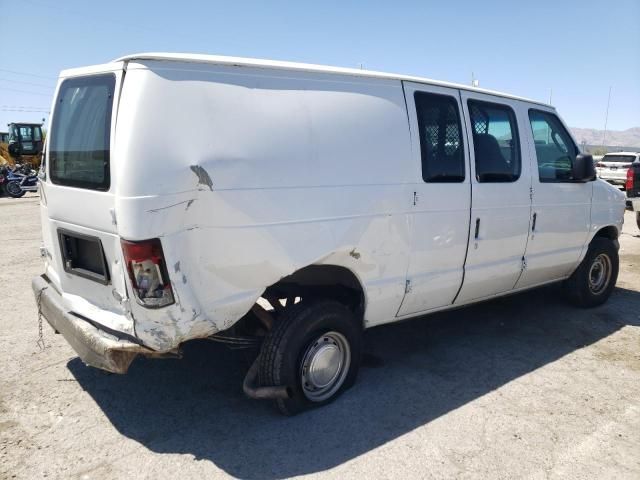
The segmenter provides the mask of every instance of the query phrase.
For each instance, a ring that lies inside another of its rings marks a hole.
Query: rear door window
[[[110,135],[112,108],[115,85],[115,76],[111,74],[66,79],[62,84],[56,102],[52,124],[49,148],[50,174],[53,183],[82,188],[100,190],[108,190],[110,186],[109,164],[110,158]]]
[[[633,163],[635,159],[635,156],[625,155],[605,155],[602,159],[603,162],[623,163]]]
[[[514,112],[509,106],[473,100],[468,100],[468,106],[472,128],[476,173],[476,179],[481,183],[504,182],[516,182],[521,175],[521,158],[516,118]]]
[[[417,113],[421,151],[422,169],[423,180],[428,183],[463,182],[465,178],[464,153],[458,103],[454,97],[423,92],[415,92],[414,97]]]

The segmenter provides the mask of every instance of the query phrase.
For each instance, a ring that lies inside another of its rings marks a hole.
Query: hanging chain
[[[38,336],[37,345],[42,352],[46,347],[43,335],[43,317],[41,307],[41,301],[43,292],[49,287],[44,287],[39,291],[36,302],[37,302],[38,318]]]

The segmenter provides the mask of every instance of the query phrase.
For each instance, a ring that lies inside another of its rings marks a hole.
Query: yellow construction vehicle
[[[8,124],[8,134],[3,134],[0,143],[0,164],[7,164],[13,167],[16,163],[28,165],[36,169],[40,166],[42,150],[44,143],[44,137],[41,123],[16,122]]]

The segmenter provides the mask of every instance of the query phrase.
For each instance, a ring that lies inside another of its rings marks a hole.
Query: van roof
[[[514,99],[554,108],[546,103],[505,93],[459,84],[420,77],[358,69],[292,62],[238,57],[197,54],[149,52],[122,56],[112,61],[116,62],[136,60],[151,60],[184,62],[253,67],[326,73],[375,78],[401,80],[466,90]]]

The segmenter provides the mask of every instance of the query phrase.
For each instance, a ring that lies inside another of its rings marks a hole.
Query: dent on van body
[[[337,265],[350,269],[362,284],[367,295],[365,317],[368,326],[393,320],[404,293],[410,238],[408,217],[413,191],[411,184],[419,176],[411,156],[404,98],[400,81],[353,79],[302,73],[293,78],[288,73],[259,70],[216,67],[190,66],[189,71],[167,67],[160,62],[149,62],[144,66],[129,66],[118,113],[116,161],[128,168],[116,170],[116,206],[119,236],[131,240],[161,237],[176,304],[154,311],[131,302],[136,334],[145,344],[157,350],[169,350],[187,339],[207,336],[231,326],[248,312],[268,286],[308,265]],[[176,125],[184,126],[184,132],[175,130]],[[170,130],[176,135],[157,135]]]

